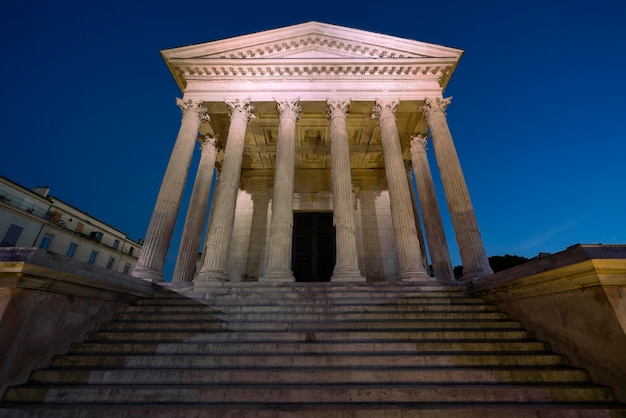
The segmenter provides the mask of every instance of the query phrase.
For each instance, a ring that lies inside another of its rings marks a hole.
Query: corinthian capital
[[[410,143],[411,147],[411,151],[421,152],[425,152],[427,149],[427,145],[428,135],[423,133],[421,133],[414,136],[412,136],[411,139]]]
[[[207,113],[207,109],[203,105],[202,101],[194,101],[190,99],[186,99],[176,98],[176,103],[183,113],[183,117],[188,115],[193,116],[199,118],[200,122],[209,122],[210,118]]]
[[[327,119],[331,120],[336,117],[340,117],[345,118],[347,117],[349,107],[352,101],[348,99],[344,100],[335,100],[328,98],[326,102],[327,104]]]
[[[286,117],[291,118],[297,121],[300,117],[301,107],[299,104],[299,98],[293,99],[278,99],[274,98],[277,104],[277,110],[280,117]]]
[[[380,120],[390,117],[395,118],[395,113],[398,106],[400,102],[398,99],[389,100],[385,100],[377,99],[373,111],[372,117]]]
[[[425,105],[421,107],[427,120],[438,117],[442,117],[446,115],[445,110],[451,101],[452,97],[444,98],[435,98],[425,98]]]
[[[242,100],[238,99],[229,100],[225,98],[225,102],[229,108],[231,118],[236,117],[242,117],[246,119],[246,122],[255,117],[252,113],[254,107],[250,103],[250,98]]]
[[[198,142],[200,143],[200,148],[201,152],[210,152],[217,153],[218,149],[216,143],[216,138],[210,135],[206,135],[198,138]]]

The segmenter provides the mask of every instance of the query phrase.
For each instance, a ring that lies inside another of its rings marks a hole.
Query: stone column
[[[400,280],[429,282],[433,281],[423,267],[420,251],[420,247],[414,220],[410,193],[406,176],[398,132],[396,127],[395,112],[400,100],[377,100],[371,117],[379,119],[385,165],[386,175],[390,198],[390,207],[398,257],[399,269],[398,273]]]
[[[215,142],[215,138],[206,135],[203,139],[199,139],[201,152],[200,160],[191,196],[179,249],[173,277],[173,281],[180,282],[178,281],[187,282],[192,281],[198,256],[202,231],[207,214],[208,203],[215,164],[216,156],[218,151]]]
[[[426,237],[434,275],[441,283],[449,283],[455,280],[444,230],[431,173],[426,153],[427,135],[420,134],[412,137],[410,150],[413,164],[413,168],[419,201],[425,229]]]
[[[445,109],[450,104],[451,98],[425,98],[425,104],[422,108],[433,138],[433,144],[443,186],[455,233],[463,268],[463,280],[470,280],[488,275],[493,273],[488,261],[471,202],[458,157],[446,119]]]
[[[253,107],[248,99],[244,100],[235,99],[226,102],[230,110],[230,124],[219,181],[217,184],[208,232],[206,236],[201,268],[194,278],[194,287],[197,283],[226,281],[228,278],[226,270],[229,248],[232,235],[236,202],[240,179],[245,137],[248,120],[254,117],[252,113]]]
[[[295,163],[296,124],[299,118],[301,110],[298,99],[293,100],[276,100],[279,120],[278,140],[273,190],[268,263],[266,272],[260,281],[287,282],[294,282],[295,278],[291,269],[292,251],[293,216],[293,202]]]
[[[131,275],[142,279],[156,281],[163,281],[163,268],[173,232],[193,153],[195,143],[201,123],[210,120],[201,102],[177,98],[176,102],[183,112],[181,125],[161,186],[138,261]]]
[[[426,252],[425,241],[422,228],[419,210],[417,202],[417,193],[413,179],[413,175],[412,160],[405,163],[407,171],[407,180],[409,184],[409,189],[411,196],[411,200],[413,211],[413,216],[417,232],[417,236],[420,244],[420,252],[422,260],[422,264],[427,273],[431,276],[433,276],[428,264],[428,257]]]
[[[358,258],[355,234],[352,185],[347,125],[346,121],[350,100],[335,100],[327,99],[328,118],[330,122],[331,150],[332,165],[333,219],[336,230],[336,262],[331,280],[335,282],[342,281],[357,281],[364,282],[365,278],[360,273],[358,266]]]

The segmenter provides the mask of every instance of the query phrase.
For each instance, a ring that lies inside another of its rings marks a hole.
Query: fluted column
[[[488,275],[493,273],[488,261],[484,247],[458,157],[446,119],[445,109],[450,104],[451,98],[426,98],[423,108],[424,114],[432,135],[434,149],[446,198],[452,221],[463,267],[463,280],[470,280]]]
[[[230,125],[224,153],[224,158],[220,175],[215,194],[209,229],[206,236],[201,268],[194,278],[194,284],[204,282],[216,282],[228,280],[226,268],[230,243],[232,235],[236,203],[240,179],[246,129],[249,119],[255,117],[252,113],[253,107],[248,99],[244,100],[235,99],[226,103],[230,110]]]
[[[182,281],[187,282],[192,281],[194,274],[199,251],[202,232],[207,213],[208,203],[215,164],[217,150],[214,137],[206,136],[198,140],[200,142],[201,156],[191,196],[179,249],[173,277],[173,281]]]
[[[201,123],[210,120],[201,102],[177,98],[176,103],[181,109],[183,113],[181,125],[161,186],[138,261],[132,275],[139,278],[155,281],[163,281],[163,268],[173,232],[192,157],[195,143]]]
[[[420,244],[420,252],[423,266],[426,272],[432,277],[432,272],[428,264],[428,257],[426,251],[425,242],[417,200],[417,192],[414,187],[412,161],[405,162],[405,167],[407,171],[407,180],[409,184],[409,189],[411,196],[411,200],[413,211],[413,216],[417,233],[418,240]]]
[[[293,212],[293,203],[295,160],[296,124],[299,118],[301,109],[298,98],[294,100],[276,100],[279,119],[278,139],[273,192],[268,266],[266,272],[260,281],[276,281],[280,282],[295,281],[291,268],[292,252]]]
[[[347,125],[346,121],[350,100],[335,100],[327,99],[328,118],[330,122],[331,152],[332,163],[333,219],[336,230],[336,262],[331,281],[365,281],[358,268],[358,258],[355,235],[352,185]]]
[[[412,137],[410,150],[413,164],[413,168],[419,201],[425,229],[426,237],[434,275],[440,282],[447,283],[454,281],[454,275],[444,230],[432,177],[426,153],[427,135],[421,134]]]
[[[399,269],[398,275],[401,280],[432,282],[433,281],[428,275],[423,267],[412,208],[411,199],[405,172],[398,131],[396,126],[395,113],[396,109],[399,104],[399,100],[377,100],[373,110],[373,117],[378,119],[380,127],[387,182],[389,190],[391,215],[398,257]]]

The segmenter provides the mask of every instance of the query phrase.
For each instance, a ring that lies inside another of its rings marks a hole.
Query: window
[[[4,237],[0,243],[0,247],[11,247],[15,246],[24,228],[15,224],[11,224],[6,232]]]
[[[124,268],[123,271],[124,274],[128,274],[130,270],[131,266],[131,264],[130,263],[126,263]]]
[[[92,251],[89,258],[88,263],[90,264],[94,264],[98,255],[98,252],[96,251]]]
[[[130,247],[128,254],[132,256],[134,251],[134,247]]]
[[[113,244],[112,248],[116,250],[118,249],[120,242],[120,241],[116,239]]]
[[[90,238],[96,241],[97,242],[101,242],[103,236],[103,232],[93,231],[90,233]]]
[[[48,249],[51,243],[54,238],[54,236],[50,234],[46,233],[42,239],[40,244],[39,248],[44,249]]]
[[[114,257],[110,257],[107,264],[106,268],[108,269],[112,269],[115,261],[115,259]]]
[[[78,244],[74,243],[70,243],[70,244],[67,251],[66,256],[71,257],[73,257],[78,246]]]

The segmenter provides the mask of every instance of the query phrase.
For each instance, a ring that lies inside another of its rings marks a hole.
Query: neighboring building
[[[39,247],[50,252],[109,269],[118,272],[128,274],[134,269],[141,249],[141,240],[135,241],[117,229],[72,206],[50,195],[48,187],[38,187],[30,190],[0,175],[0,247]]]

